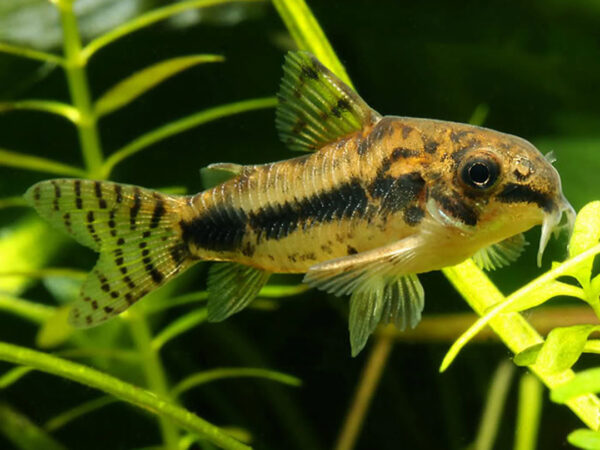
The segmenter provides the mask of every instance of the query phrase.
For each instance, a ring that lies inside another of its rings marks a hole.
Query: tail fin
[[[79,299],[70,312],[70,322],[77,327],[92,327],[124,311],[135,302],[191,265],[193,260],[181,236],[179,225],[181,211],[187,206],[185,197],[171,196],[129,185],[78,179],[56,179],[37,183],[26,192],[25,199],[50,223],[72,235],[76,240],[100,253],[99,260],[83,284]]]

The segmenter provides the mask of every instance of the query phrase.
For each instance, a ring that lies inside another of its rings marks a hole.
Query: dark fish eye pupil
[[[497,162],[493,158],[480,157],[469,160],[460,170],[460,177],[462,182],[469,187],[479,190],[484,190],[493,187],[498,178],[500,172],[500,168]]]
[[[475,184],[484,185],[489,180],[490,174],[488,167],[484,163],[478,162],[471,166],[469,170],[469,174],[471,179]]]

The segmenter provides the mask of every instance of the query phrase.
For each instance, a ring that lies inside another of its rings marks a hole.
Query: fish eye
[[[469,160],[465,163],[460,171],[460,177],[463,183],[468,186],[478,190],[483,190],[488,189],[494,185],[498,177],[500,170],[498,163],[494,159],[480,156]]]

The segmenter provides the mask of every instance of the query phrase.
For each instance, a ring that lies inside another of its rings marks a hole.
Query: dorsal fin
[[[276,127],[282,140],[291,150],[306,151],[313,151],[376,122],[382,117],[369,107],[360,96],[338,78],[309,53],[294,51],[286,55],[283,67],[284,72],[278,95],[279,104],[276,113]]]

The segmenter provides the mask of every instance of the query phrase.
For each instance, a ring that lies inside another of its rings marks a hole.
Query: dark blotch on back
[[[436,152],[439,145],[439,143],[435,141],[431,140],[427,140],[424,144],[424,151],[430,154],[434,154]]]
[[[391,156],[392,156],[392,160],[397,160],[401,158],[405,158],[417,156],[419,155],[419,151],[401,147],[397,147],[393,149]]]
[[[373,198],[382,198],[381,208],[387,212],[394,212],[402,209],[415,200],[425,187],[425,182],[419,172],[412,172],[398,177],[393,177],[389,175],[381,175],[377,177],[369,187],[369,192]]]
[[[476,225],[478,220],[478,215],[476,211],[468,205],[462,201],[459,194],[453,191],[450,195],[445,195],[438,191],[434,191],[432,195],[437,201],[446,213],[467,225],[472,226]]]
[[[526,203],[535,203],[541,208],[548,212],[553,211],[554,205],[551,196],[546,193],[533,189],[526,185],[522,185],[513,183],[509,183],[505,187],[498,195],[498,200],[505,203],[525,202]]]
[[[372,145],[374,145],[380,141],[393,130],[392,119],[382,118],[377,124],[369,134],[363,139],[361,141],[358,146],[357,151],[359,155],[363,155],[369,150]]]

